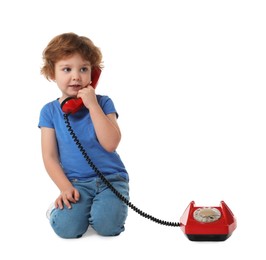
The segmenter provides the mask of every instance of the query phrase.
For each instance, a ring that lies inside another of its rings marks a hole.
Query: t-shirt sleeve
[[[43,127],[54,128],[54,125],[52,119],[52,112],[51,105],[47,104],[41,109],[39,119],[39,121],[38,127],[40,128]]]
[[[112,99],[107,96],[99,96],[98,99],[98,101],[100,105],[103,110],[103,111],[106,115],[108,114],[115,113],[117,118],[118,118],[118,114],[115,107],[113,102]]]

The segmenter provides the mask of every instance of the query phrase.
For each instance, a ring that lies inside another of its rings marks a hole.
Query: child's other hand
[[[78,190],[73,187],[72,187],[67,190],[61,192],[61,193],[55,201],[55,207],[58,208],[63,209],[65,203],[66,207],[70,209],[71,207],[71,203],[76,203],[79,199],[80,195]]]

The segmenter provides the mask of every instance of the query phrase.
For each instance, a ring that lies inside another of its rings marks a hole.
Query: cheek
[[[82,83],[88,85],[86,84],[90,84],[91,80],[91,76],[89,75],[82,75]]]
[[[87,73],[82,75],[82,79],[85,80],[89,81],[91,77],[90,73]]]
[[[65,74],[60,73],[56,73],[55,76],[55,81],[59,84],[64,84],[68,82],[69,81],[69,77]]]
[[[55,82],[57,85],[61,90],[65,89],[68,84],[68,81],[64,78],[56,77],[55,80]]]

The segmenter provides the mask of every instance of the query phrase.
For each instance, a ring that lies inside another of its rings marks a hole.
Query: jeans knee
[[[54,231],[59,237],[67,239],[76,238],[80,238],[86,231],[88,227],[83,224],[82,224],[79,222],[69,221],[61,217],[62,218],[58,218],[55,214],[50,220],[51,227],[52,227]]]
[[[117,236],[122,232],[125,230],[124,225],[118,225],[110,223],[97,223],[97,222],[93,224],[92,227],[97,233],[98,234],[102,236]]]

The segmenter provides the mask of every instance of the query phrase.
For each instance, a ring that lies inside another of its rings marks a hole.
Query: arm
[[[121,134],[116,119],[116,114],[114,113],[106,115],[104,113],[99,105],[97,103],[97,105],[93,107],[90,109],[90,113],[93,123],[97,137],[100,143],[106,151],[111,152],[115,151],[118,146],[121,139]]]
[[[42,154],[45,168],[50,177],[59,189],[61,192],[60,196],[56,199],[55,203],[55,207],[63,208],[63,202],[68,208],[72,208],[70,202],[75,203],[79,200],[79,193],[73,186],[66,176],[60,164],[59,159],[57,147],[57,143],[55,134],[55,130],[51,128],[41,127],[41,138]]]
[[[121,139],[121,134],[116,118],[116,114],[114,113],[106,115],[104,113],[98,102],[96,97],[94,88],[88,87],[83,89],[79,91],[78,97],[81,97],[85,106],[89,109],[91,118],[93,123],[98,140],[104,149],[109,152],[113,152],[118,146]]]

